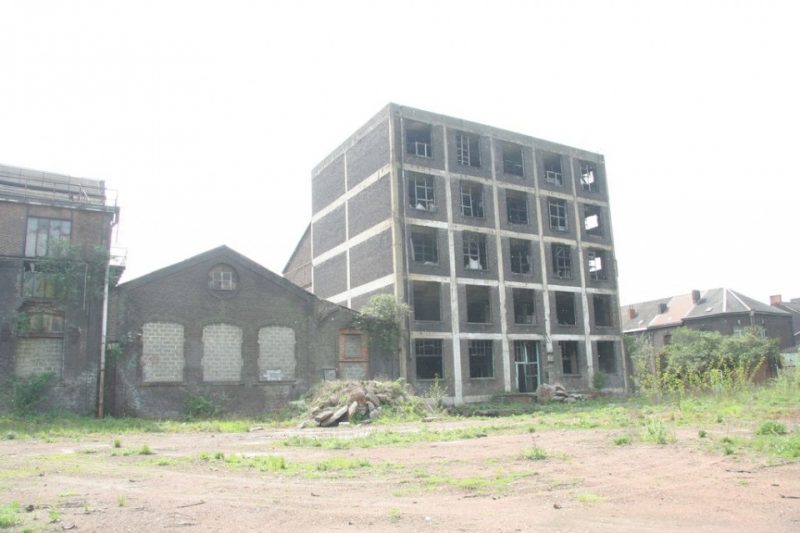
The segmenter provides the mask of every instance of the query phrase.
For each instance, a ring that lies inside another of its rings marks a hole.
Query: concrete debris
[[[542,384],[538,386],[536,393],[538,401],[542,403],[550,401],[555,401],[567,403],[573,403],[578,400],[582,400],[586,398],[583,394],[575,393],[569,393],[562,384],[557,383],[555,384]]]
[[[395,406],[409,402],[415,405],[424,405],[420,398],[416,397],[404,381],[385,382],[372,380],[373,381],[329,381],[322,384],[315,390],[307,400],[312,407],[308,413],[308,424],[324,427],[338,426],[346,422],[359,423],[366,423],[375,419],[388,406]]]

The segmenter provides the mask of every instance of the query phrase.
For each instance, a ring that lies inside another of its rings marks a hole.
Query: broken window
[[[18,323],[24,328],[18,328],[17,333],[21,336],[61,336],[64,332],[64,313],[47,311],[29,311],[20,314],[20,318],[25,318]]]
[[[559,186],[563,186],[563,179],[561,157],[559,154],[545,153],[543,156],[545,175],[545,181],[548,183]]]
[[[503,169],[505,174],[513,175],[523,177],[523,166],[522,147],[518,145],[509,145],[503,145]]]
[[[514,239],[510,239],[510,262],[511,272],[519,274],[527,274],[531,272],[530,247],[530,242],[526,240]]]
[[[578,374],[578,345],[577,341],[559,341],[559,347],[562,363],[562,374]]]
[[[409,205],[414,209],[432,212],[436,209],[434,182],[434,176],[417,173],[408,173],[409,177],[408,183],[409,197]]]
[[[594,313],[594,321],[596,326],[605,327],[609,327],[613,325],[613,317],[611,296],[607,295],[594,294],[592,297]]]
[[[608,275],[605,266],[605,253],[603,250],[593,249],[588,249],[588,263],[590,279],[594,281],[604,281],[608,279]]]
[[[470,340],[468,349],[469,353],[469,360],[470,378],[491,378],[494,374],[493,369],[492,340]]]
[[[411,230],[412,251],[413,261],[417,263],[428,264],[432,265],[438,263],[437,230],[433,228],[414,226]]]
[[[558,244],[551,244],[552,260],[552,265],[554,277],[560,279],[572,279],[571,250],[570,246]]]
[[[490,323],[490,288],[487,286],[471,285],[465,285],[466,295],[467,317],[467,323]]]
[[[574,293],[557,291],[555,294],[556,314],[557,324],[567,326],[576,326],[576,319],[575,298]]]
[[[484,210],[483,185],[479,183],[465,181],[460,182],[461,200],[461,211],[463,216],[467,217],[484,218]]]
[[[213,290],[228,291],[236,290],[236,275],[234,271],[230,266],[224,265],[218,265],[209,270],[209,288]]]
[[[520,289],[514,288],[512,291],[514,310],[514,320],[515,324],[535,324],[535,319],[534,289]]]
[[[37,257],[56,256],[66,251],[65,246],[70,242],[71,228],[71,222],[67,220],[44,218],[29,217],[27,221],[27,230],[25,248],[25,255],[28,257]]]
[[[51,299],[56,298],[58,291],[58,278],[54,273],[40,270],[41,266],[37,267],[37,263],[33,261],[24,261],[23,274],[23,297],[28,298],[36,298]]]
[[[420,321],[440,321],[440,284],[435,282],[412,281],[414,319]]]
[[[475,167],[480,167],[479,139],[477,136],[468,134],[463,132],[457,132],[455,136],[456,146],[456,161],[459,165]]]
[[[517,372],[517,384],[519,392],[533,392],[538,388],[539,380],[539,361],[540,345],[539,341],[514,341],[514,350],[515,364]]]
[[[416,377],[421,380],[434,379],[444,379],[443,369],[442,344],[442,339],[415,339],[414,344],[414,350],[416,362]]]
[[[463,252],[464,268],[467,270],[487,270],[488,266],[486,252],[486,238],[484,234],[468,232],[464,232],[462,236],[463,242]]]
[[[615,345],[614,341],[597,341],[596,345],[597,349],[599,371],[606,374],[616,374],[617,372]]]
[[[528,224],[528,214],[526,194],[518,191],[506,190],[506,202],[508,222],[512,224]]]
[[[599,206],[591,205],[584,205],[584,228],[587,234],[592,235],[603,236],[603,231],[601,217],[602,210]]]
[[[560,232],[568,231],[567,206],[566,200],[553,198],[548,198],[548,208],[550,228],[555,231],[562,231]]]
[[[406,150],[408,154],[418,157],[427,158],[432,158],[431,125],[413,121],[405,121],[406,143]]]
[[[581,177],[580,180],[582,190],[589,192],[596,192],[600,189],[598,187],[596,166],[592,163],[588,162],[580,162]]]

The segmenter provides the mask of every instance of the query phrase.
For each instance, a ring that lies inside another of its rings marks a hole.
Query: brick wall
[[[32,375],[52,372],[57,376],[61,375],[63,355],[63,338],[20,338],[17,342],[15,375],[19,377],[27,377]]]
[[[143,325],[142,332],[142,376],[143,382],[182,382],[185,364],[184,349],[184,327],[179,324],[164,322],[151,322]]]
[[[203,381],[219,382],[224,381],[240,381],[242,377],[243,360],[242,355],[242,328],[229,324],[213,324],[204,327],[202,336],[203,346],[203,354],[201,362],[203,373]]]
[[[295,376],[296,359],[295,348],[296,342],[293,328],[275,326],[261,328],[258,335],[259,351],[258,363],[260,380],[292,380]]]

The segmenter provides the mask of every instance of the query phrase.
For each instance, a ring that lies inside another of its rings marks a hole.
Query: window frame
[[[480,137],[476,135],[459,131],[455,133],[456,155],[456,164],[463,166],[477,168],[481,167],[480,156]]]
[[[511,143],[502,143],[503,174],[524,178],[524,163],[523,146]],[[513,157],[518,151],[519,159],[518,161]],[[508,154],[513,154],[510,158]]]
[[[469,339],[468,344],[469,374],[470,379],[494,379],[493,341],[486,339]]]
[[[409,206],[413,209],[420,211],[435,212],[436,206],[435,176],[415,172],[408,174],[409,196]]]
[[[485,205],[484,184],[468,180],[461,180],[459,185],[460,189],[461,207],[461,213],[464,217],[484,219],[485,215],[484,207]]]
[[[532,289],[512,288],[512,299],[515,325],[536,325],[536,312],[535,291]],[[519,320],[519,316],[530,317],[528,321],[523,320]],[[520,299],[524,294],[526,297],[529,292],[530,299]]]
[[[572,256],[571,246],[558,243],[551,243],[552,268],[553,276],[555,279],[569,280],[573,279]]]
[[[600,192],[597,166],[595,163],[587,161],[580,161],[580,175],[579,179],[582,191],[585,192],[595,193]],[[592,178],[591,181],[587,179],[590,174]]]
[[[606,255],[605,250],[595,249],[588,249],[587,256],[587,264],[589,271],[589,277],[591,281],[608,281],[608,273],[606,267]],[[598,259],[600,260],[600,269],[593,269],[593,262]]]
[[[416,380],[421,381],[432,381],[438,379],[445,380],[444,371],[443,340],[439,339],[417,338],[414,342],[415,372]],[[438,377],[435,371],[432,377],[426,377],[420,376],[420,359],[434,359],[438,359]]]
[[[528,201],[527,194],[517,191],[506,189],[506,208],[507,220],[509,224],[520,225],[528,225],[530,221],[528,210]]]
[[[580,376],[579,365],[579,359],[580,361],[578,341],[567,341],[563,340],[559,342],[559,354],[561,358],[561,369],[563,375],[572,376]],[[565,347],[569,345],[572,349],[565,356]],[[570,367],[568,372],[566,368],[568,363]]]
[[[511,238],[509,241],[509,255],[510,271],[515,274],[527,275],[533,272],[531,256],[531,242],[525,239],[515,239]],[[524,246],[524,253],[520,248]]]
[[[567,202],[565,199],[549,197],[548,200],[548,215],[550,230],[558,232],[569,232],[569,227],[567,211]]]
[[[72,220],[58,218],[46,217],[28,216],[26,223],[26,232],[24,253],[25,257],[57,257],[63,250],[58,249],[58,243],[68,246],[71,241],[72,233]],[[41,224],[46,223],[46,228],[44,232],[41,231]],[[67,232],[62,232],[65,226]],[[32,229],[32,222],[34,226]]]
[[[543,165],[545,178],[545,182],[552,185],[560,187],[564,187],[563,172],[563,164],[562,155],[549,152],[543,153]],[[550,170],[550,163],[557,159],[558,165],[558,170]]]
[[[489,271],[487,256],[486,241],[486,235],[478,232],[468,232],[466,231],[462,233],[462,249],[464,269],[468,271]],[[471,267],[471,261],[477,261],[481,268],[475,268]]]
[[[438,229],[421,226],[413,226],[410,231],[412,259],[414,263],[424,265],[439,265],[438,246]]]

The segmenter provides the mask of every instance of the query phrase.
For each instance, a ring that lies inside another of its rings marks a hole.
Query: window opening
[[[548,201],[549,222],[551,230],[558,231],[567,231],[568,227],[566,205],[566,200],[551,198]]]
[[[35,298],[52,299],[57,297],[57,282],[52,273],[38,270],[35,261],[25,261],[23,268],[23,297],[28,298]]]
[[[412,121],[405,122],[406,138],[406,152],[417,157],[428,158],[432,158],[431,125]]]
[[[528,216],[527,199],[525,193],[521,193],[516,191],[506,190],[506,202],[508,222],[512,224],[528,224]]]
[[[462,237],[463,241],[463,250],[464,268],[467,270],[487,270],[488,266],[486,252],[486,238],[484,234],[467,232],[464,232]]]
[[[409,184],[409,205],[414,209],[432,212],[436,209],[434,182],[434,177],[429,175],[413,173],[410,173]]]
[[[438,321],[441,319],[440,312],[440,284],[436,282],[432,282],[412,281],[414,319],[420,321]]]
[[[598,356],[598,367],[600,372],[607,374],[616,374],[617,372],[615,343],[612,341],[599,341],[596,343]]]
[[[581,168],[581,186],[583,191],[592,192],[598,192],[598,186],[596,172],[596,168],[593,163],[585,162],[581,162],[580,166]]]
[[[544,161],[545,175],[545,181],[548,183],[559,186],[563,186],[563,176],[562,171],[561,156],[556,154],[545,153],[543,157]]]
[[[517,381],[518,391],[522,393],[529,392],[535,392],[539,384],[539,365],[540,343],[537,341],[514,341],[514,350],[515,364],[517,372]]]
[[[65,220],[43,218],[29,217],[27,221],[27,229],[25,249],[25,255],[28,257],[38,257],[55,256],[63,252],[63,247],[70,242],[71,228],[71,221]]]
[[[490,291],[488,286],[466,285],[467,323],[490,323]]]
[[[603,232],[601,224],[601,209],[599,206],[589,205],[584,205],[584,227],[587,234],[602,236]]]
[[[605,258],[605,253],[601,250],[590,249],[588,252],[588,260],[590,279],[594,281],[602,281],[607,280],[607,272],[604,266]]]
[[[468,349],[469,351],[469,358],[470,378],[493,378],[492,340],[470,340]]]
[[[438,263],[437,231],[435,228],[413,227],[411,231],[412,251],[414,262],[431,265]]]
[[[218,265],[209,270],[209,288],[213,290],[226,291],[232,291],[236,289],[236,275],[232,268],[226,265]]]
[[[505,174],[513,175],[522,177],[524,175],[523,170],[523,166],[522,147],[517,145],[503,145],[503,168]]]
[[[18,335],[23,336],[46,336],[63,335],[64,331],[64,314],[52,312],[30,311],[26,313],[27,317],[25,324],[26,327],[25,332],[18,330]]]
[[[467,217],[484,218],[483,193],[483,185],[478,183],[462,181],[460,184],[461,196],[461,210],[463,216]]]
[[[576,314],[574,293],[570,292],[563,292],[559,291],[555,293],[556,311],[556,316],[558,325],[571,326],[576,326]]]
[[[416,359],[416,375],[417,379],[444,379],[443,369],[442,344],[442,339],[415,339],[414,344],[414,351]]]
[[[512,294],[514,309],[514,320],[515,324],[525,324],[530,325],[535,324],[535,309],[534,290],[530,289],[518,289],[516,288],[512,290]]]
[[[521,274],[527,274],[531,272],[530,249],[530,241],[515,239],[510,239],[510,260],[511,272]]]
[[[457,132],[455,137],[456,143],[456,160],[459,165],[465,166],[480,167],[479,144],[478,137],[461,132]]]
[[[611,302],[611,297],[607,295],[594,294],[592,298],[593,302],[595,326],[608,327],[613,325],[612,309]]]
[[[552,244],[552,261],[554,277],[561,279],[572,279],[571,256],[571,250],[568,245]]]
[[[559,341],[559,346],[562,362],[562,372],[569,375],[578,374],[578,345],[577,341]]]

